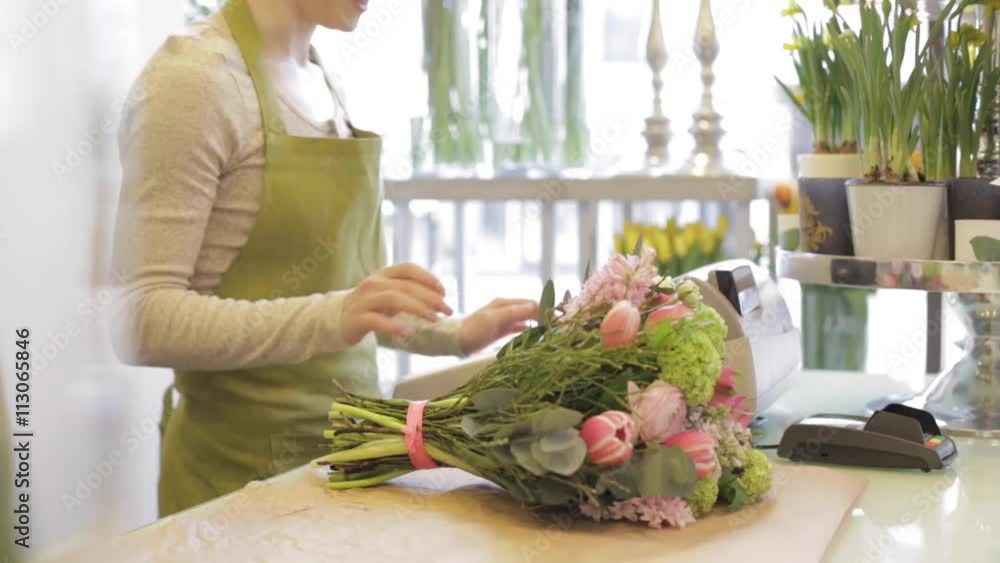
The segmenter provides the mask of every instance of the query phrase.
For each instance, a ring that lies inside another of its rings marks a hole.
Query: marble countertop
[[[960,455],[949,469],[927,473],[916,470],[868,469],[830,466],[869,479],[868,488],[841,527],[827,555],[829,563],[997,563],[1000,559],[1000,441],[977,438],[955,438]],[[922,377],[899,379],[855,373],[807,372],[802,374],[792,389],[766,412],[760,444],[776,444],[787,426],[802,417],[820,413],[865,414],[865,406],[871,399],[919,391],[927,381]],[[801,464],[778,459],[772,449],[769,455],[775,461],[776,471],[792,470]]]

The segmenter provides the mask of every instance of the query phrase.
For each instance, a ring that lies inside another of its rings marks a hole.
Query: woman
[[[461,321],[438,318],[452,314],[437,278],[408,263],[379,269],[383,259],[379,172],[380,138],[352,127],[338,95],[309,45],[316,27],[353,31],[366,7],[365,0],[233,0],[218,13],[168,41],[151,60],[135,88],[122,125],[121,140],[124,175],[115,240],[115,268],[129,283],[115,338],[118,355],[132,364],[173,367],[180,400],[173,409],[173,389],[165,395],[159,501],[164,516],[242,487],[247,482],[292,469],[320,455],[327,408],[340,390],[377,395],[376,341],[426,354],[468,354],[520,329],[536,314],[537,304],[526,300],[498,300]]]

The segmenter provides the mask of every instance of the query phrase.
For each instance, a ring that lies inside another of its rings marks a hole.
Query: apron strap
[[[225,20],[241,52],[250,74],[258,97],[265,136],[272,134],[285,134],[286,130],[268,79],[266,69],[262,59],[263,43],[252,13],[246,0],[229,0],[222,9]]]

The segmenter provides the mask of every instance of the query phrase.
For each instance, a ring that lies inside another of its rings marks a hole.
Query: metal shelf
[[[889,260],[815,254],[800,252],[778,251],[777,275],[809,284],[843,286],[878,289],[905,289],[929,292],[981,293],[1000,293],[1000,263],[939,261]]]

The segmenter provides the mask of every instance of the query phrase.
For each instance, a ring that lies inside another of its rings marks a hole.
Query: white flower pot
[[[797,156],[798,164],[798,177],[803,178],[819,178],[848,179],[859,178],[863,176],[863,169],[861,157],[857,154],[802,154]]]
[[[955,260],[965,262],[976,262],[981,260],[975,253],[971,241],[979,237],[985,237],[1000,240],[1000,220],[956,220],[955,225]]]
[[[855,256],[889,260],[947,260],[949,255],[947,225],[947,189],[942,185],[932,185],[868,184],[856,179],[848,183],[847,188]]]

